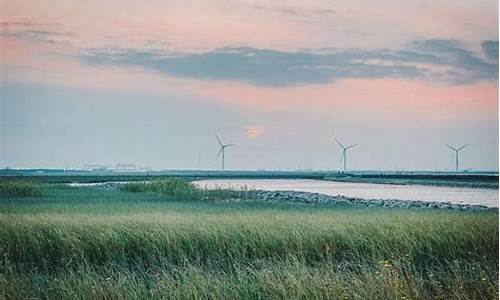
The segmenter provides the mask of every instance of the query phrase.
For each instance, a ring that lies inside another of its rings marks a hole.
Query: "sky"
[[[461,152],[461,168],[472,170],[498,170],[498,0],[379,0],[246,1],[238,0],[177,1],[17,0],[0,0],[0,167],[23,168],[78,168],[88,164],[113,165],[123,163],[158,169],[218,169],[221,163],[216,158],[218,147],[215,132],[226,143],[238,144],[226,151],[226,169],[310,169],[337,170],[341,168],[340,149],[334,138],[345,144],[360,144],[348,151],[348,168],[354,170],[454,170],[454,153],[443,145],[470,145]]]

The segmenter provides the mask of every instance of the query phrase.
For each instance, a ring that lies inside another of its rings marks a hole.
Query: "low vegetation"
[[[187,198],[195,196],[198,192],[195,186],[189,182],[182,179],[175,178],[167,179],[148,182],[132,182],[122,185],[122,190],[129,192],[139,193],[144,192],[155,192],[160,193],[164,195],[172,197],[179,200],[184,200],[181,198]]]
[[[171,180],[165,182],[137,183],[120,189],[51,187],[44,198],[20,200],[0,196],[0,299],[225,299],[498,299],[498,214],[491,212],[472,213],[428,210],[411,210],[261,202],[247,197],[242,201],[201,201],[208,194],[186,182]],[[230,200],[234,196],[222,189],[218,193],[210,194],[213,200]],[[198,201],[180,201],[189,195],[193,195]]]
[[[39,184],[27,181],[0,181],[0,197],[38,197],[42,195],[42,190]]]
[[[144,193],[149,192],[158,193],[164,196],[166,200],[183,201],[221,200],[234,199],[246,199],[250,196],[248,189],[244,188],[238,190],[222,188],[210,189],[198,188],[192,183],[183,179],[175,178],[168,178],[147,182],[132,182],[124,184],[120,187],[123,191],[137,193]]]

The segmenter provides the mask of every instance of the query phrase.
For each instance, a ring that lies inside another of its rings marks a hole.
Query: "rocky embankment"
[[[278,191],[256,190],[251,192],[254,197],[267,201],[285,201],[312,204],[336,204],[359,205],[370,207],[404,208],[412,208],[443,209],[469,211],[498,211],[498,208],[493,208],[482,205],[460,204],[456,204],[448,202],[437,202],[415,201],[393,200],[368,199],[345,197],[340,195],[336,196],[331,196],[322,194],[296,191]]]

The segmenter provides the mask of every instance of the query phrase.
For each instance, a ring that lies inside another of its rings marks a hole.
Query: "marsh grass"
[[[33,182],[25,181],[0,181],[0,197],[40,197],[42,194],[42,189],[40,185]]]
[[[164,195],[183,198],[193,196],[196,192],[196,187],[189,182],[182,179],[176,178],[169,178],[169,179],[141,182],[133,182],[124,184],[121,188],[125,191],[130,192],[138,193],[147,192],[153,192],[160,193]]]
[[[184,201],[218,200],[239,199],[246,199],[250,197],[250,192],[247,187],[244,186],[238,189],[232,189],[221,187],[209,189],[197,187],[192,183],[183,179],[177,178],[169,178],[154,181],[136,182],[127,183],[121,186],[122,191],[137,193],[146,193],[150,192],[155,193],[159,193],[169,200]]]
[[[498,299],[498,213],[473,213],[423,210],[372,209],[326,205],[311,206],[291,203],[268,203],[250,199],[246,201],[164,201],[166,196],[158,192],[130,192],[92,188],[66,189],[51,187],[46,198],[21,201],[4,199],[0,201],[0,299],[38,298],[49,299],[433,299]]]

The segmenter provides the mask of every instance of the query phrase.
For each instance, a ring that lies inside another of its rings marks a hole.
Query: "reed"
[[[39,184],[34,183],[29,181],[0,181],[0,197],[40,197],[42,194],[42,189]]]
[[[211,201],[215,200],[238,199],[245,199],[249,198],[249,190],[245,187],[238,189],[232,189],[221,187],[212,189],[200,188],[196,186],[192,183],[183,179],[177,178],[168,178],[154,181],[136,182],[132,182],[124,184],[120,187],[123,191],[135,193],[158,193],[164,196],[164,199],[176,201],[198,201],[207,200]]]
[[[491,212],[472,213],[444,211],[346,207],[261,202],[248,197],[241,201],[181,201],[164,201],[175,195],[198,194],[198,189],[185,188],[185,183],[163,183],[143,193],[143,186],[133,193],[123,189],[76,188],[72,189],[50,186],[45,197],[20,202],[5,197],[0,200],[0,298],[11,299],[27,298],[64,299],[431,299],[493,299],[498,297],[498,214]]]

